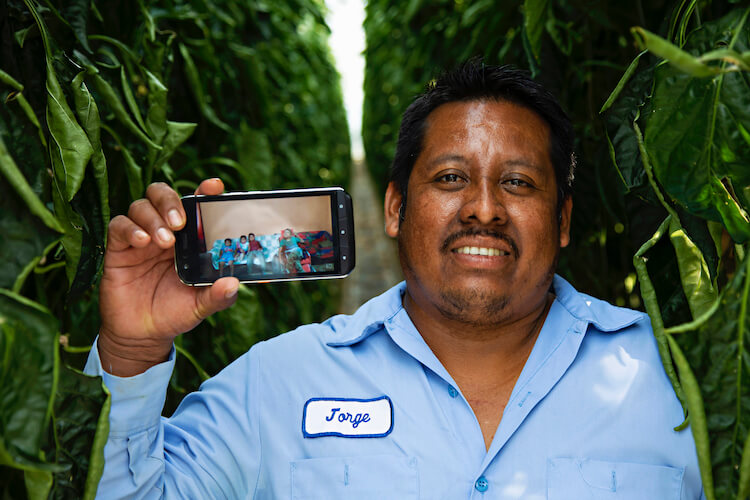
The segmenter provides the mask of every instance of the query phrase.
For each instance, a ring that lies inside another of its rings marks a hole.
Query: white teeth
[[[466,247],[461,247],[454,250],[456,253],[472,255],[492,256],[509,255],[509,253],[505,251],[496,248],[482,247],[474,247],[464,246]]]

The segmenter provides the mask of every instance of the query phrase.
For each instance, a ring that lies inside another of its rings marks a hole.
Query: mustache
[[[474,228],[466,228],[448,236],[444,242],[441,248],[443,252],[447,251],[449,247],[459,239],[464,237],[483,236],[494,238],[503,241],[510,247],[512,255],[517,258],[518,256],[518,248],[512,238],[504,233],[488,229]]]

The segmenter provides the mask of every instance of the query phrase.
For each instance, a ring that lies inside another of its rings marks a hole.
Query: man
[[[245,498],[337,498],[692,499],[702,496],[694,444],[689,431],[673,432],[684,416],[660,363],[647,316],[580,294],[554,273],[560,249],[569,243],[573,165],[571,125],[561,108],[545,90],[517,70],[469,63],[439,78],[405,111],[385,202],[386,234],[398,238],[400,258],[406,281],[361,307],[353,316],[336,316],[319,325],[308,325],[258,345],[190,395],[170,419],[159,417],[174,358],[171,339],[235,300],[238,282],[226,277],[207,289],[182,288],[172,270],[172,231],[185,223],[177,195],[163,184],[150,186],[145,200],[134,202],[127,217],[113,219],[101,287],[102,329],[86,369],[102,375],[113,396],[105,469],[99,490],[100,497]],[[199,192],[213,195],[222,191],[220,180],[203,181]]]

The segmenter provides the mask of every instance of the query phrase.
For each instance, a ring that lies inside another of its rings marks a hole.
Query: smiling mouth
[[[496,248],[486,247],[468,246],[464,246],[451,250],[455,253],[470,255],[491,256],[507,256],[511,254],[507,251]]]

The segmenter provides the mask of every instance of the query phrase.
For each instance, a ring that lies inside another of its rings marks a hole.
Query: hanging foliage
[[[191,194],[203,178],[221,177],[229,190],[241,190],[346,184],[349,167],[349,141],[338,77],[330,55],[322,0],[293,0],[251,3],[232,0],[45,1],[11,0],[0,3],[0,175],[0,227],[3,237],[0,272],[0,350],[5,353],[0,371],[4,397],[0,398],[0,496],[7,498],[93,498],[102,468],[102,449],[107,436],[108,397],[99,379],[79,373],[99,326],[96,282],[100,274],[110,216],[123,213],[153,180],[167,182],[182,194]],[[332,314],[338,289],[333,284],[306,282],[241,289],[237,306],[215,316],[177,342],[178,360],[168,396],[167,413],[206,376],[216,372],[259,340]]]

